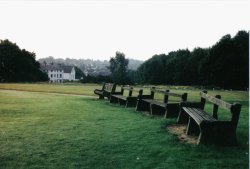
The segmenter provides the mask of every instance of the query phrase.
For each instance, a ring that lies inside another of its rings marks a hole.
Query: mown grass
[[[0,168],[113,168],[203,168],[248,168],[248,137],[249,133],[248,124],[248,92],[220,91],[208,91],[212,94],[216,93],[220,93],[225,100],[239,102],[243,105],[237,132],[239,146],[235,147],[222,147],[210,145],[192,145],[179,141],[176,136],[171,134],[166,131],[166,125],[170,125],[175,123],[177,119],[165,119],[158,117],[145,116],[136,112],[131,108],[127,109],[115,105],[111,105],[105,101],[100,101],[95,98],[87,98],[79,96],[66,96],[53,94],[18,91],[0,90]],[[92,95],[93,89],[98,86],[70,86],[74,92],[79,91]],[[25,84],[24,90],[39,90],[49,88],[49,85],[43,84]],[[176,92],[181,92],[188,91],[190,100],[198,100],[198,90],[179,90]],[[68,86],[62,85],[53,85],[53,92],[58,91],[65,92]],[[227,112],[220,111],[219,118],[225,118]],[[206,109],[211,109],[211,105],[208,105]],[[43,87],[34,89],[38,85]],[[11,84],[17,86],[24,84]]]
[[[72,94],[83,95],[94,96],[93,90],[98,88],[101,89],[101,84],[82,84],[74,83],[70,84],[50,83],[52,84],[44,83],[36,83],[32,84],[28,83],[0,83],[0,89],[16,90],[23,91],[44,92],[60,93],[65,94]],[[215,95],[219,94],[221,95],[223,100],[232,101],[236,101],[248,100],[248,92],[244,91],[234,91],[214,90],[208,90],[208,94]],[[171,92],[182,93],[188,93],[188,100],[191,101],[195,101],[199,100],[199,92],[202,90],[191,87],[179,86],[155,86],[164,90],[165,89],[170,89]],[[144,89],[143,93],[145,94],[149,94],[150,90],[148,86],[145,89],[145,86],[138,86],[134,88],[137,89]],[[164,97],[160,94],[156,94],[155,97],[160,100]],[[119,91],[121,86],[117,86],[117,91]],[[133,95],[137,95],[139,93],[133,93]],[[170,98],[170,100],[175,100],[175,98]],[[124,94],[128,94],[127,90]]]
[[[78,83],[73,84],[69,84],[51,83],[52,84],[44,83],[36,83],[32,84],[26,83],[0,83],[0,89],[16,90],[23,91],[42,92],[60,93],[67,94],[90,95],[88,96],[94,95],[93,93],[93,89],[98,88],[100,88],[101,85],[91,84],[76,84]]]

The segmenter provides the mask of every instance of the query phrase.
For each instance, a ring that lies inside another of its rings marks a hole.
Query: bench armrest
[[[98,89],[93,90],[96,91],[102,91],[104,90]]]
[[[103,90],[97,89],[95,89],[94,92],[96,94],[99,92],[103,92]]]
[[[181,102],[180,105],[180,107],[188,107],[201,108],[201,103],[199,102]]]

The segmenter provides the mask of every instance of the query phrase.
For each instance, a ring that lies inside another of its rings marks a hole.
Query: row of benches
[[[108,83],[104,83],[101,90],[96,89],[94,92],[95,94],[99,95],[99,99],[104,99],[106,96],[111,103],[116,103],[122,105],[126,107],[135,107],[136,111],[144,111],[148,112],[152,115],[162,115],[166,118],[171,117],[177,117],[177,123],[182,124],[187,124],[186,135],[194,134],[198,136],[197,144],[202,143],[211,143],[223,145],[237,145],[236,130],[238,122],[241,109],[241,104],[231,104],[226,102],[222,100],[220,95],[216,95],[215,97],[208,95],[206,91],[199,92],[201,98],[200,102],[187,102],[188,93],[179,94],[171,92],[168,90],[163,91],[154,87],[150,88],[150,94],[147,95],[143,94],[143,89],[135,89],[130,86],[121,86],[121,91],[117,92],[115,91],[116,87],[116,84]],[[223,108],[231,113],[231,119],[226,121],[218,119],[218,109],[219,107]],[[213,104],[213,110],[211,115],[204,110],[206,101]],[[155,93],[163,94],[163,101],[155,99]],[[173,102],[169,99],[170,96],[173,97],[180,99]],[[128,95],[124,94],[127,89]],[[133,94],[133,92],[138,94]]]

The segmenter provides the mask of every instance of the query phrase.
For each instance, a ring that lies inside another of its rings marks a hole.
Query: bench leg
[[[102,90],[96,89],[94,90],[94,94],[95,94],[99,96],[99,99],[104,99],[103,92]]]
[[[119,104],[119,99],[115,97],[114,98],[111,94],[110,99],[110,103]]]
[[[110,100],[111,94],[109,93],[107,93],[106,96],[108,100]]]
[[[165,116],[166,118],[173,117],[178,117],[180,110],[179,104],[168,104],[166,110]]]
[[[138,100],[137,103],[136,107],[136,111],[150,111],[150,104],[141,100]]]
[[[103,95],[99,95],[99,99],[104,99],[104,96]]]
[[[188,126],[187,127],[186,134],[189,135],[193,133],[193,134],[197,134],[198,136],[199,132],[199,128],[197,124],[195,122],[191,117],[189,117]]]
[[[238,145],[236,134],[236,130],[233,129],[231,123],[229,122],[217,122],[216,125],[216,132],[217,130],[216,135],[217,133],[216,138],[219,138],[216,140],[217,144],[223,145],[227,145],[232,146]]]
[[[143,105],[142,101],[138,99],[137,102],[137,104],[135,110],[138,111],[142,111],[143,107],[142,109]]]
[[[198,140],[198,145],[199,143],[206,144],[215,144],[225,146],[234,146],[238,144],[237,141],[236,134],[231,128],[231,124],[229,123],[225,123],[215,122],[213,123],[203,123],[200,125],[200,129],[201,131]]]
[[[188,123],[189,119],[189,117],[187,113],[181,108],[180,107],[180,111],[177,119],[177,123],[180,124],[184,124]]]
[[[220,137],[221,139],[221,133],[223,136],[223,131],[222,133],[218,131],[218,127],[217,127],[216,123],[210,123],[212,122],[208,123],[202,122],[200,125],[200,132],[197,143],[198,144],[202,143],[203,144],[217,144],[219,139]],[[227,138],[224,138],[224,140],[225,142]]]
[[[154,104],[150,104],[150,114],[153,115],[165,115],[165,113],[166,109],[162,107],[158,106]]]
[[[111,102],[109,103],[115,103],[115,98],[112,96],[111,96],[109,101]]]
[[[201,123],[200,128],[200,132],[197,143],[198,144],[203,143],[201,144],[206,144],[210,142],[211,144],[211,134],[210,136],[211,132],[209,128],[210,128],[210,127],[204,123]]]
[[[128,96],[127,100],[125,108],[126,106],[126,108],[129,107],[136,107],[137,99],[138,98],[129,98]]]
[[[126,101],[122,100],[123,99],[118,99],[119,105],[121,106],[125,106],[126,105]]]

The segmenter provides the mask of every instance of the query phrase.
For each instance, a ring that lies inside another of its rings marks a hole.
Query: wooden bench
[[[237,145],[236,130],[238,122],[241,109],[241,104],[231,104],[226,102],[222,100],[220,95],[213,96],[209,96],[206,91],[202,91],[204,92],[200,92],[201,100],[200,102],[184,102],[180,104],[181,108],[177,122],[178,123],[188,123],[186,133],[188,135],[192,134],[196,134],[199,136],[196,144],[203,143],[205,144],[208,143],[223,145]],[[231,115],[231,119],[227,121],[223,120],[218,120],[218,110],[219,106],[225,110],[230,111]],[[213,108],[212,115],[208,114],[204,109],[206,101],[208,101],[213,104]]]
[[[133,89],[133,87],[129,86],[121,86],[121,91],[111,95],[110,102],[111,103],[117,103],[126,107],[135,107],[137,102],[137,99],[140,94],[141,96],[143,92],[144,91],[140,89],[140,90]],[[128,90],[129,91],[128,96],[125,96],[124,94],[124,90]],[[138,96],[132,96],[133,94],[133,92],[138,92]]]
[[[142,95],[138,97],[138,103],[137,101],[136,111],[146,111],[150,112],[151,115],[165,115],[165,117],[177,117],[179,113],[179,108],[180,110],[179,103],[181,102],[169,102],[169,96],[182,98],[181,99],[181,101],[186,101],[187,99],[187,93],[179,94],[170,92],[169,90],[165,90],[165,91],[157,89],[154,87],[153,87],[149,90],[151,90],[151,94],[149,95]],[[155,93],[159,93],[164,95],[164,100],[165,101],[161,102],[157,100],[154,100],[154,97]]]
[[[99,99],[104,99],[106,96],[109,100],[110,98],[110,97],[114,92],[115,94],[116,84],[112,83],[104,83],[101,90],[100,89],[96,89],[95,88],[94,93],[99,96]]]

